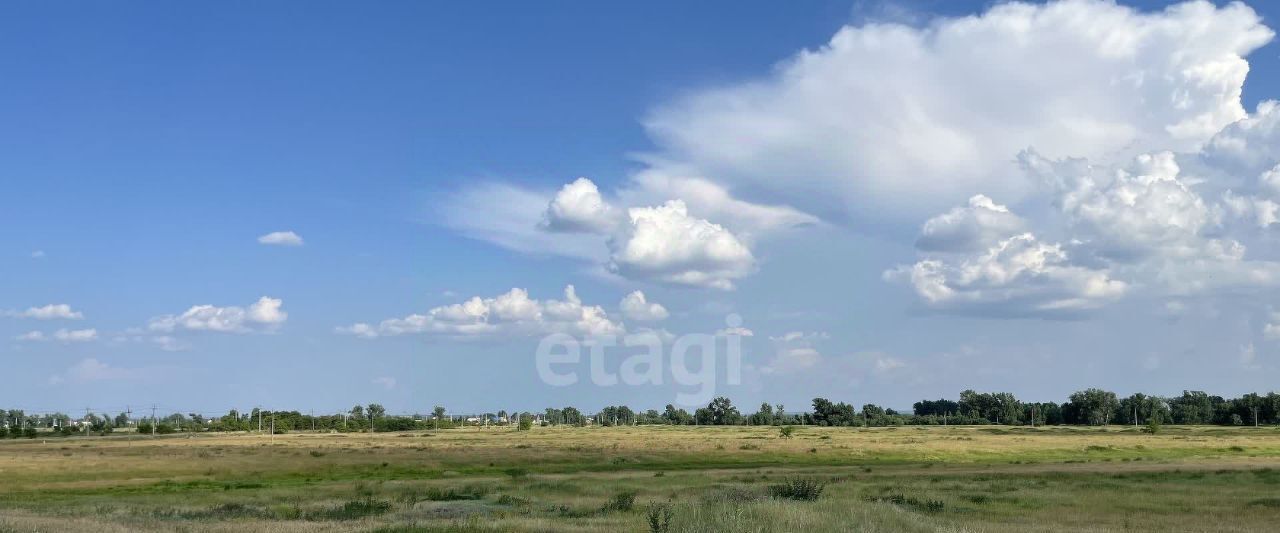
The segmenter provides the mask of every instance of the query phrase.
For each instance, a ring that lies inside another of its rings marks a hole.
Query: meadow
[[[691,532],[810,531],[1275,531],[1280,523],[1280,428],[1165,426],[1154,436],[1130,427],[1017,427],[995,426],[847,428],[797,427],[789,439],[775,427],[642,426],[597,428],[539,427],[528,431],[482,428],[367,434],[295,433],[275,436],[252,433],[16,439],[0,441],[0,531],[626,531]]]

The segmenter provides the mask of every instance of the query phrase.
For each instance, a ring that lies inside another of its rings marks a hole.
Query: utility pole
[[[274,425],[275,419],[274,410],[273,412],[270,421],[270,430],[271,428],[270,442],[274,443]]]
[[[257,407],[258,417],[258,431],[259,435],[261,433],[263,428],[262,423],[262,411],[261,406]]]
[[[152,415],[151,432],[151,436],[154,437],[156,433],[157,420],[156,417],[156,407],[153,403],[152,409],[151,407]]]

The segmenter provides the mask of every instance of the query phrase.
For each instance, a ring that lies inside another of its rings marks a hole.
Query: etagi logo
[[[678,391],[675,401],[683,405],[699,405],[708,403],[716,394],[718,373],[717,366],[722,354],[724,361],[724,384],[737,385],[741,383],[741,355],[742,318],[732,313],[725,320],[727,328],[713,334],[698,333],[667,337],[651,331],[622,335],[593,336],[581,339],[561,333],[546,336],[539,343],[535,361],[538,374],[543,383],[554,386],[570,386],[579,382],[583,363],[583,347],[588,350],[587,366],[592,384],[603,387],[615,386],[620,383],[631,386],[663,385],[668,375],[674,383],[695,389],[692,393]],[[616,367],[616,373],[610,371],[606,361],[606,349],[616,353],[621,350],[628,353]],[[671,351],[664,350],[669,343]]]

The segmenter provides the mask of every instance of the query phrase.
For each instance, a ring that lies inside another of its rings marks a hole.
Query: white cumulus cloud
[[[177,330],[208,331],[232,333],[246,333],[254,331],[267,331],[276,329],[287,320],[288,314],[282,310],[283,300],[263,296],[247,308],[236,306],[221,307],[207,304],[194,306],[179,315],[163,315],[151,319],[148,324],[148,329],[160,332],[171,332]]]
[[[304,243],[303,239],[293,231],[276,231],[261,236],[257,238],[258,243],[266,245],[291,246],[302,246]]]
[[[917,248],[924,251],[945,252],[969,252],[987,249],[1004,239],[1023,232],[1025,224],[1021,218],[1011,213],[1007,207],[996,203],[984,195],[979,194],[971,197],[967,206],[954,208],[947,212],[929,219],[924,225],[919,238],[916,243]]]
[[[596,185],[588,178],[579,178],[560,189],[547,208],[543,226],[552,231],[608,234],[620,221],[619,212],[603,199]]]
[[[621,301],[619,305],[621,311],[624,317],[630,319],[640,321],[660,321],[666,319],[669,315],[667,309],[659,303],[647,301],[646,297],[642,291],[637,290],[625,296]]]
[[[83,318],[83,313],[73,310],[69,304],[49,304],[38,307],[31,307],[23,311],[9,311],[4,314],[19,318],[30,318],[40,320],[47,320],[62,319],[77,320]]]
[[[479,337],[505,335],[536,335],[554,333],[565,333],[582,336],[621,335],[625,330],[622,324],[611,319],[602,307],[586,305],[579,299],[573,286],[565,287],[563,300],[538,300],[530,298],[526,289],[514,288],[501,295],[489,298],[473,297],[461,303],[432,308],[425,313],[384,320],[378,324],[360,323],[337,328],[336,332],[366,338],[412,334],[435,334],[458,337]]]
[[[1090,157],[1157,150],[1193,151],[1227,125],[1247,115],[1239,100],[1249,65],[1243,57],[1270,41],[1272,33],[1252,9],[1238,2],[1219,7],[1207,2],[1189,2],[1151,13],[1101,0],[1075,0],[1043,4],[999,3],[977,16],[935,19],[918,27],[887,22],[842,27],[823,47],[803,51],[777,66],[769,76],[696,91],[656,108],[643,123],[660,149],[649,160],[658,169],[673,167],[694,175],[711,176],[720,183],[764,193],[812,213],[913,219],[935,213],[981,189],[1015,202],[1032,189],[1018,178],[1010,156],[1031,145],[1052,158],[1071,156]]]
[[[610,269],[628,278],[654,280],[671,284],[710,287],[725,290],[734,288],[733,281],[751,273],[755,266],[755,258],[747,246],[724,227],[705,220],[690,216],[684,202],[673,199],[661,206],[628,209],[629,220],[621,234],[610,240],[611,256]]]

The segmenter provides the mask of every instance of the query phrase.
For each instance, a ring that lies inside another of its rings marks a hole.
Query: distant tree
[[[959,404],[953,401],[942,399],[934,401],[926,400],[919,401],[913,404],[913,413],[917,416],[921,416],[934,415],[938,416],[947,415],[955,415],[959,413]]]
[[[1091,425],[1108,425],[1119,406],[1116,395],[1112,392],[1092,388],[1073,393],[1070,398],[1070,404],[1075,422]]]
[[[727,397],[717,397],[711,401],[707,408],[711,419],[710,424],[715,425],[735,425],[741,422],[742,417],[737,409]]]
[[[446,414],[446,409],[442,406],[437,405],[433,409],[433,417],[435,429],[439,429],[442,421]]]
[[[689,414],[686,410],[677,408],[671,404],[667,404],[663,413],[662,417],[667,424],[676,425],[688,425],[694,423],[693,416]]]
[[[578,426],[582,426],[586,424],[586,417],[582,414],[580,410],[574,407],[569,406],[562,409],[563,423]]]
[[[532,427],[532,415],[524,414],[519,415],[518,430],[523,431],[529,431]]]
[[[754,425],[770,425],[774,423],[775,419],[775,415],[772,404],[767,403],[762,403],[760,409],[754,414],[749,417],[750,423]]]
[[[853,426],[859,423],[855,410],[852,405],[845,403],[834,403],[824,398],[814,398],[813,403],[813,411],[809,418],[814,425],[831,426]]]

